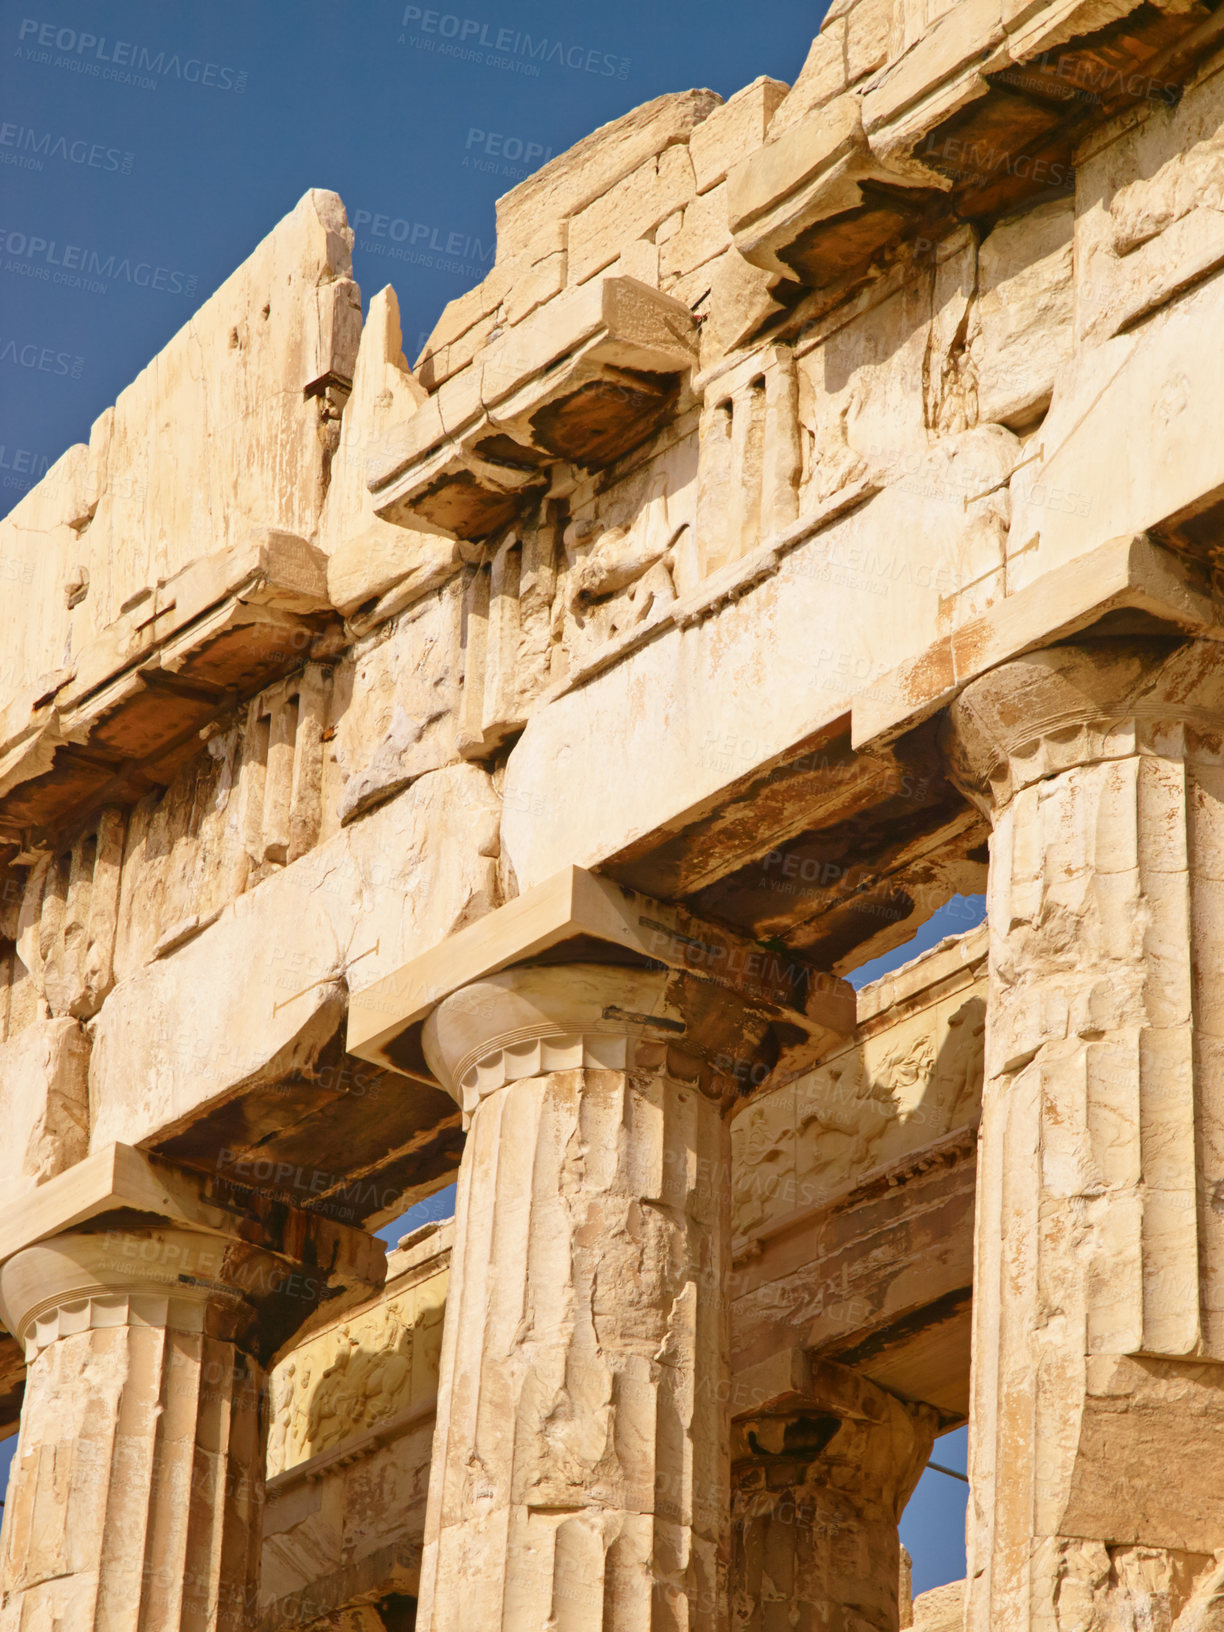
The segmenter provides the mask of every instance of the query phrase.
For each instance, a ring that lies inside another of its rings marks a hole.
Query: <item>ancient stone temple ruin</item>
[[[18,1438],[0,1548],[2,1632],[894,1632],[1207,1632],[1224,1627],[1224,434],[1224,10],[1190,0],[836,0],[796,82],[667,94],[594,133],[499,200],[496,264],[446,310],[410,368],[391,288],[361,304],[341,200],[309,193],[0,526],[0,1405]],[[896,1525],[939,1433],[969,1423],[968,1580],[909,1602]],[[856,991],[845,977],[909,939],[950,899],[985,893],[988,920]],[[385,1249],[373,1233],[458,1179],[455,1217]]]

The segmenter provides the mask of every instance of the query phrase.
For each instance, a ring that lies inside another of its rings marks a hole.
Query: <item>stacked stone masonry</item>
[[[458,1632],[895,1632],[1205,1632],[1224,1624],[1224,1327],[1218,1009],[1224,816],[1224,386],[1224,7],[1190,0],[834,0],[796,82],[666,94],[590,135],[497,201],[497,256],[485,281],[449,304],[410,364],[391,287],[361,300],[342,201],[310,192],[0,526],[0,1423],[18,1437],[0,1544],[0,1632]],[[913,1599],[896,1524],[939,1434],[969,1424],[968,1577]],[[845,977],[908,942],[939,909],[984,894],[988,918],[856,993]],[[455,1219],[384,1252],[373,1232],[457,1181]]]

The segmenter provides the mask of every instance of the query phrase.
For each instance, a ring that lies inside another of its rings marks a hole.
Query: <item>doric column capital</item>
[[[784,948],[770,947],[667,903],[644,896],[579,867],[569,866],[352,996],[347,1048],[357,1056],[432,1084],[442,1083],[469,1116],[481,1097],[502,1082],[585,1064],[671,1072],[723,1101],[760,1084],[762,1054],[770,1067],[788,1049],[814,1057],[853,1030],[857,1008],[852,988]],[[525,1051],[538,1042],[542,1048],[533,1060]]]
[[[1080,765],[1138,755],[1220,757],[1224,743],[1224,650],[1216,643],[1165,638],[1109,637],[1044,648],[1008,662],[967,685],[950,708],[944,727],[944,744],[952,779],[979,808],[994,817],[1025,787]]]
[[[362,1232],[215,1175],[202,1174],[120,1144],[102,1150],[0,1211],[0,1316],[32,1360],[59,1337],[107,1327],[152,1326],[235,1343],[263,1362],[307,1323],[318,1306],[363,1296],[380,1286],[386,1270],[382,1244]]]
[[[508,1083],[548,1073],[585,1067],[661,1074],[695,1086],[719,1101],[734,1096],[738,1064],[759,1045],[770,1020],[726,990],[693,980],[674,969],[611,964],[563,963],[519,966],[477,980],[446,997],[429,1016],[421,1038],[432,1071],[470,1116],[480,1101]]]
[[[152,1326],[235,1342],[244,1347],[257,1348],[254,1330],[261,1312],[270,1304],[295,1297],[302,1315],[324,1291],[324,1279],[265,1250],[234,1239],[184,1228],[144,1229],[101,1228],[91,1232],[72,1232],[23,1248],[0,1266],[0,1316],[25,1349],[28,1362],[59,1337],[104,1327]]]

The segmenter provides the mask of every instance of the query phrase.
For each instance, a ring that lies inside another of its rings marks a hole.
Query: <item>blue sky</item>
[[[793,83],[826,7],[795,0],[752,6],[691,0],[619,0],[615,6],[460,0],[435,8],[392,0],[93,0],[20,0],[0,13],[0,515],[72,442],[87,440],[90,424],[309,187],[338,190],[359,233],[353,266],[366,298],[390,280],[397,287],[411,361],[444,304],[480,279],[492,257],[495,197],[594,127],[663,92],[705,85],[726,96],[763,72]],[[928,1473],[905,1519],[919,1589],[963,1574],[963,1485]],[[937,1457],[963,1467],[963,1452],[944,1441]],[[964,913],[937,933],[967,928]]]
[[[448,0],[449,10],[391,0],[209,0],[207,4],[6,0],[0,10],[0,412],[0,512],[11,508],[30,477],[87,434],[93,420],[309,187],[338,190],[359,230],[354,269],[366,297],[391,280],[401,299],[410,361],[444,304],[479,280],[492,258],[495,197],[594,127],[663,92],[705,85],[727,95],[763,72],[792,83],[825,8],[790,0],[756,8],[691,0],[620,0],[606,7],[510,0]]]

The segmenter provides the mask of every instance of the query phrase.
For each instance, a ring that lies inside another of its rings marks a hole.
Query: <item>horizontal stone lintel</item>
[[[351,998],[347,1047],[352,1054],[431,1083],[435,1081],[421,1052],[420,1027],[439,1002],[462,987],[505,968],[565,949],[574,963],[627,954],[640,962],[666,965],[727,987],[813,1037],[827,1036],[830,1043],[854,1029],[855,995],[846,983],[809,966],[789,952],[776,952],[722,927],[708,924],[675,906],[641,896],[580,867],[568,867]]]
[[[1002,600],[885,675],[852,700],[852,744],[857,751],[881,747],[949,705],[965,684],[987,671],[1030,650],[1072,637],[1115,612],[1141,613],[1197,638],[1224,640],[1224,622],[1199,568],[1150,541],[1145,533],[1113,539]]]

